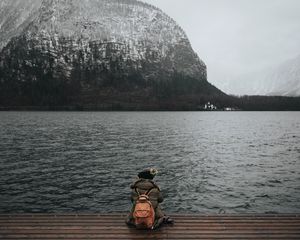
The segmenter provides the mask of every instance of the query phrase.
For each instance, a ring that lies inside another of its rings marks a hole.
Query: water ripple
[[[130,208],[129,193],[129,186],[138,171],[149,166],[157,167],[160,171],[157,179],[165,195],[164,209],[169,212],[241,213],[286,212],[300,212],[300,150],[299,146],[300,132],[300,112],[262,112],[258,113],[236,112],[231,113],[177,112],[142,112],[138,113],[114,112],[0,112],[0,212],[12,213],[25,212],[121,212]]]

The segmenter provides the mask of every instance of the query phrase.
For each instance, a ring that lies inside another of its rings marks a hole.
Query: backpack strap
[[[144,194],[148,196],[150,195],[148,194],[150,194],[152,190],[157,189],[154,187],[150,189]]]
[[[139,197],[141,195],[137,188],[135,186],[134,190],[135,188],[135,191]]]
[[[159,190],[157,191],[161,191],[159,187],[158,186],[154,181],[150,180],[151,184],[152,182],[153,188],[155,188]]]
[[[143,194],[140,193],[136,187],[135,190],[138,195],[138,196],[145,195],[149,196],[149,195],[154,189],[158,189],[155,187],[152,188],[148,190]]]

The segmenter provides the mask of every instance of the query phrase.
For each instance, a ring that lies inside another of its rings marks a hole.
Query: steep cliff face
[[[113,100],[115,92],[139,92],[138,95],[156,97],[164,94],[165,89],[170,94],[189,94],[193,93],[222,94],[206,81],[206,66],[198,57],[193,50],[183,30],[169,17],[160,10],[150,5],[134,0],[13,0],[0,0],[0,84],[1,90],[0,104],[5,105],[58,105],[75,103],[98,104],[109,95]]]

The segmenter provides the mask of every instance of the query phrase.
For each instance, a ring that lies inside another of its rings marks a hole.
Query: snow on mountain
[[[277,96],[300,96],[300,54],[298,57],[289,60],[270,68],[265,69],[258,72],[251,73],[229,78],[223,82],[223,86],[220,86],[223,91],[229,94],[240,95],[254,95]]]
[[[98,95],[109,87],[125,89],[132,87],[143,88],[151,88],[153,92],[162,92],[157,88],[174,89],[188,91],[201,88],[203,93],[207,90],[207,94],[221,92],[207,82],[206,66],[193,50],[185,33],[175,21],[159,9],[151,5],[135,0],[0,0],[0,90],[6,89],[2,92],[2,103],[11,98],[15,99],[10,104],[14,104],[25,98],[29,105],[33,104],[31,99],[39,99],[48,94],[50,100],[64,102],[62,94],[69,91],[73,100],[76,94],[82,98],[91,99],[91,94]]]
[[[258,94],[264,94],[272,96],[276,95],[285,96],[300,96],[300,55],[293,59],[287,61],[275,68],[268,72],[262,85],[257,91]]]
[[[176,57],[184,59],[177,59],[182,61],[173,61],[173,67],[178,70],[194,76],[206,74],[206,68],[204,64],[193,51],[187,38],[185,33],[177,23],[159,9],[147,4],[134,0],[45,0],[41,1],[37,0],[5,0],[1,2],[1,30],[0,49],[4,47],[12,37],[24,34],[29,39],[33,39],[40,40],[41,44],[48,42],[52,47],[55,40],[62,37],[80,41],[82,45],[87,46],[89,42],[98,41],[120,43],[125,43],[129,50],[130,58],[135,60],[144,59],[147,51],[150,48],[163,57]],[[180,51],[175,51],[179,46],[186,54],[181,55]]]
[[[19,35],[23,32],[25,27],[31,22],[33,21],[36,16],[35,15],[41,4],[41,0],[0,0],[0,50],[9,42],[11,38]]]

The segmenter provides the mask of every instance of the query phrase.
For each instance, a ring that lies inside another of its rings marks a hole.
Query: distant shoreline
[[[248,110],[244,110],[240,109],[236,110],[222,110],[224,109],[216,110],[205,110],[194,108],[196,109],[190,108],[189,109],[183,108],[174,109],[172,108],[131,108],[127,109],[121,108],[123,109],[113,108],[102,108],[92,107],[80,108],[71,106],[65,107],[58,106],[54,107],[45,107],[29,106],[24,107],[0,107],[0,112],[11,112],[15,111],[26,112],[44,112],[42,111],[49,112],[88,112],[92,111],[97,112],[174,112],[178,111],[187,112],[265,112],[273,112],[271,111],[284,112],[293,111],[295,112],[300,111],[300,107],[299,109],[268,109],[260,110],[256,109]]]
[[[186,97],[178,97],[162,99],[158,101],[149,101],[145,98],[141,100],[132,99],[130,102],[126,101],[107,99],[105,101],[92,104],[76,102],[64,105],[47,105],[43,106],[29,105],[22,105],[16,102],[16,105],[4,104],[0,104],[0,111],[300,111],[300,97],[265,96],[244,96],[240,97],[224,95],[226,96],[206,96],[201,99],[194,96],[192,98]]]

